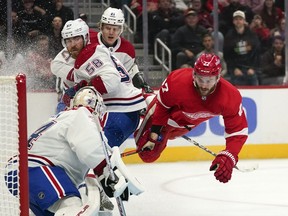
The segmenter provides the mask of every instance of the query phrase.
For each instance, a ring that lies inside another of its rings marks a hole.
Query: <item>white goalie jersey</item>
[[[84,107],[77,108],[79,109],[65,111],[53,117],[29,137],[28,144],[28,167],[36,167],[44,165],[53,166],[58,166],[64,169],[75,184],[78,185],[83,182],[83,180],[89,169],[93,169],[101,163],[105,158],[103,150],[102,142],[99,131],[95,123],[95,119],[88,109]]]

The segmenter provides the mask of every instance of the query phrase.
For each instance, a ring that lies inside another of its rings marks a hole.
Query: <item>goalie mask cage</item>
[[[0,153],[0,216],[29,216],[29,200],[28,177],[27,145],[27,120],[26,97],[26,78],[24,74],[19,74],[15,76],[0,76]]]

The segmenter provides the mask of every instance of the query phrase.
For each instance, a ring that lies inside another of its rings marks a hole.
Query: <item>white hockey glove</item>
[[[126,166],[123,162],[121,158],[119,148],[117,147],[113,147],[112,150],[112,154],[110,159],[111,163],[111,167],[113,168],[115,176],[114,180],[111,179],[109,168],[107,167],[104,168],[103,173],[104,174],[99,177],[99,180],[106,194],[110,197],[118,197],[120,196],[122,200],[128,200],[130,194],[134,195],[138,195],[145,191],[143,187],[138,181],[129,171]]]

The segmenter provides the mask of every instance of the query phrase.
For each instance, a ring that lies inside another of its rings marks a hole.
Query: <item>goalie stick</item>
[[[105,157],[106,162],[109,169],[110,175],[112,179],[110,180],[115,181],[115,179],[116,179],[114,171],[113,171],[110,159],[108,152],[108,148],[107,145],[108,145],[105,140],[103,131],[99,121],[99,117],[98,114],[96,114],[95,119],[96,124],[98,128],[101,138],[104,151]],[[119,210],[120,216],[126,216],[126,214],[124,206],[121,198],[118,196],[119,197],[115,197],[117,204]]]

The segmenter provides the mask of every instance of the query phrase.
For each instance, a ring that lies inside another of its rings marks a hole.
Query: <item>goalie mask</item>
[[[92,86],[87,86],[82,88],[76,93],[76,94],[73,99],[73,108],[84,106],[90,108],[97,114],[101,117],[100,118],[103,116],[106,110],[106,106],[104,104],[103,99],[100,93]]]

